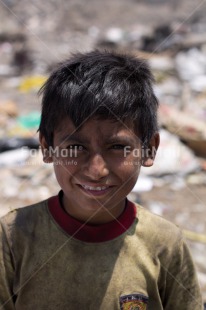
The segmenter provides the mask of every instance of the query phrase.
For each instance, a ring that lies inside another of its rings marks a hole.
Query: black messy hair
[[[152,87],[153,77],[147,63],[143,60],[128,54],[124,55],[112,52],[95,50],[87,53],[77,53],[71,56],[71,58],[61,63],[53,72],[40,90],[40,94],[43,94],[41,120],[39,130],[44,137],[49,145],[53,145],[53,133],[64,117],[67,116],[71,119],[76,127],[81,126],[87,119],[95,117],[103,119],[109,118],[121,121],[132,121],[143,143],[146,144],[158,129],[157,120],[157,114],[158,102]]]

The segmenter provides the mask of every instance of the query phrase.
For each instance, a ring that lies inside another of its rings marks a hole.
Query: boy
[[[152,76],[145,62],[132,56],[105,52],[96,51],[88,53],[73,55],[70,59],[62,63],[51,75],[42,89],[42,116],[39,130],[44,162],[53,163],[56,177],[61,189],[59,195],[34,205],[11,212],[1,220],[1,256],[0,299],[1,309],[9,310],[58,309],[88,309],[92,310],[141,309],[157,310],[164,309],[197,310],[202,308],[200,292],[191,256],[179,230],[176,226],[127,200],[127,196],[131,191],[137,180],[141,166],[152,166],[159,143],[157,120],[157,101],[152,88]]]

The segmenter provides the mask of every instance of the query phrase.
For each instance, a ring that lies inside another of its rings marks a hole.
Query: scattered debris
[[[161,105],[159,111],[160,120],[161,124],[171,132],[179,136],[190,148],[194,150],[197,155],[206,157],[206,122],[199,120],[195,117],[185,112],[180,111],[173,107],[170,107],[165,105]]]
[[[43,85],[46,80],[46,77],[44,76],[28,76],[24,77],[19,86],[19,90],[23,92],[36,91],[38,91],[42,85]]]
[[[206,55],[200,50],[196,48],[192,48],[186,52],[182,52],[178,53],[175,59],[176,63],[176,67],[179,75],[182,80],[189,81],[191,86],[193,85],[193,81],[198,77],[201,76],[201,77],[205,75],[206,73]],[[205,44],[206,42],[206,37],[205,39]]]
[[[143,174],[142,173],[139,177],[137,182],[132,191],[133,192],[139,193],[147,191],[150,191],[153,187],[153,183],[152,179],[148,177]]]
[[[24,147],[24,150],[27,146],[27,148],[34,149],[38,149],[39,147],[39,141],[34,137],[14,137],[8,138],[0,138],[0,153],[3,152],[5,152],[10,150],[21,149]]]
[[[202,243],[206,243],[206,234],[201,234],[191,231],[186,230],[182,231],[184,232],[185,237],[193,241],[196,241]]]
[[[148,206],[151,212],[152,212],[158,215],[163,216],[165,212],[166,210],[167,212],[170,208],[170,206],[166,205],[163,203],[159,201],[150,201],[149,203],[148,201]]]
[[[0,184],[1,200],[0,217],[9,210],[36,202],[56,193],[59,188],[55,180],[52,165],[43,164],[36,133],[40,119],[40,105],[37,92],[56,63],[69,56],[71,52],[90,50],[96,47],[132,52],[149,61],[156,80],[155,92],[160,102],[160,126],[165,129],[161,131],[161,143],[154,166],[150,168],[143,168],[138,181],[131,194],[132,199],[143,204],[153,212],[166,217],[193,234],[187,235],[191,240],[206,234],[205,214],[206,130],[206,30],[205,6],[200,5],[194,12],[194,0],[177,1],[149,0],[143,2],[118,0],[100,2],[91,0],[86,7],[81,1],[63,1],[60,7],[55,1],[44,2],[37,0],[32,7],[24,0],[6,0],[6,5],[12,10],[13,14],[3,6],[0,12],[1,27],[0,36],[0,80],[1,90],[0,113],[0,154],[1,180]],[[198,268],[200,282],[203,288],[204,300],[206,300],[206,291],[205,246],[194,239],[190,246]],[[52,19],[50,14],[56,12]]]
[[[29,150],[25,149],[21,148],[23,149],[14,150],[10,151],[6,151],[0,154],[0,166],[5,166],[10,167],[18,165],[23,165],[21,164],[25,163],[29,156]]]
[[[16,117],[18,114],[18,109],[16,104],[12,101],[4,101],[0,102],[0,112],[1,116],[2,114],[6,115],[10,117]]]
[[[184,176],[195,171],[199,170],[200,166],[199,162],[196,158],[192,151],[180,141],[176,135],[170,133],[163,129],[160,129],[160,140],[161,142],[156,156],[154,165],[148,169],[147,167],[142,167],[142,171],[147,175],[159,176],[168,174]]]
[[[30,113],[25,115],[19,116],[17,119],[17,123],[24,128],[29,129],[38,129],[40,123],[40,119],[41,115],[40,112],[36,111],[34,111]]]

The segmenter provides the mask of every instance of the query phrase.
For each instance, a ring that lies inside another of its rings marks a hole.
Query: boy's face
[[[111,120],[91,119],[87,121],[79,128],[75,128],[72,122],[69,118],[65,118],[54,134],[53,148],[54,154],[48,153],[44,153],[44,162],[54,162],[54,169],[57,180],[64,193],[63,200],[64,207],[67,212],[74,217],[82,221],[87,221],[95,224],[108,222],[113,220],[119,216],[124,209],[126,196],[130,193],[136,182],[139,174],[141,165],[150,166],[153,164],[153,158],[147,156],[143,161],[142,156],[142,145],[140,140],[134,131],[132,124],[124,124],[120,122]],[[157,133],[153,138],[150,146],[157,149],[159,142],[159,137]],[[44,152],[48,148],[44,137],[40,135],[40,141]]]

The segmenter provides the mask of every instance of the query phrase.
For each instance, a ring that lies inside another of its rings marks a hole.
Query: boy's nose
[[[109,170],[105,161],[101,154],[96,154],[92,156],[91,156],[85,165],[85,169],[84,171],[85,175],[91,179],[92,180],[98,180],[102,178],[107,176],[109,174]]]

